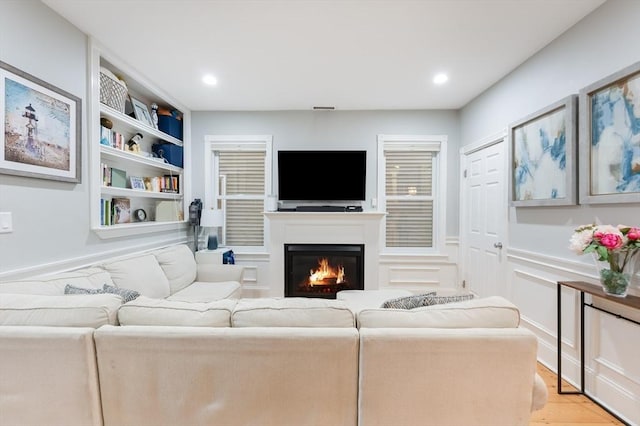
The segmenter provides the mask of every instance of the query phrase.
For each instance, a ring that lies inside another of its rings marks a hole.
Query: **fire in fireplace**
[[[285,297],[303,297],[336,298],[336,292],[343,290],[364,290],[364,245],[354,244],[285,244]]]

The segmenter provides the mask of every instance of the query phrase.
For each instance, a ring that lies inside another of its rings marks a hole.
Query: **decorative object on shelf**
[[[4,154],[0,159],[0,173],[75,183],[81,183],[81,99],[67,92],[10,65],[0,61],[0,77],[2,92],[0,96],[0,109],[3,113],[4,130],[0,150]]]
[[[131,219],[130,198],[112,198],[113,214],[113,219],[112,223],[117,224],[130,223]]]
[[[131,152],[138,153],[140,152],[140,147],[139,143],[142,141],[143,137],[144,136],[140,133],[136,133],[127,143],[127,150]]]
[[[575,161],[576,163],[577,96],[571,95],[509,125],[510,187],[510,205],[518,207],[531,206],[548,206],[575,205],[577,183]]]
[[[156,103],[152,103],[151,106],[151,113],[153,125],[154,128],[158,129],[158,106]]]
[[[125,113],[125,107],[128,90],[125,82],[114,74],[111,71],[104,67],[100,67],[100,102],[122,113]]]
[[[203,209],[201,216],[200,226],[204,228],[215,228],[209,232],[207,240],[207,250],[214,250],[218,248],[218,229],[224,225],[224,218],[223,211],[218,209]]]
[[[570,249],[580,255],[584,253],[592,253],[599,271],[600,281],[604,292],[612,296],[625,297],[629,286],[634,276],[640,261],[640,227],[632,227],[621,225],[616,226],[590,224],[577,228],[570,240]]]
[[[170,143],[166,143],[163,142],[152,145],[152,151],[160,158],[166,159],[168,163],[181,168],[183,167],[183,147]]]
[[[147,217],[147,214],[145,210],[143,209],[136,209],[134,212],[134,216],[135,220],[139,222],[143,222],[146,221]]]
[[[153,128],[154,127],[150,112],[149,111],[147,105],[142,102],[134,97],[129,97],[131,98],[131,102],[133,106],[134,116],[136,119]]]
[[[145,182],[144,181],[142,177],[132,176],[130,178],[131,188],[137,190],[146,190]]]
[[[640,129],[637,124],[640,120],[640,61],[626,68],[580,90],[579,95],[580,125],[579,137],[580,157],[580,204],[617,203],[640,203],[640,152],[638,145],[640,138]]]
[[[105,117],[101,117],[100,120],[100,125],[108,129],[112,129],[113,125],[113,122],[109,119]]]

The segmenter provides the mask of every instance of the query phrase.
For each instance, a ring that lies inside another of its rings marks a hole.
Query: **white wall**
[[[0,279],[45,272],[48,268],[32,269],[37,265],[46,265],[53,270],[94,262],[111,255],[118,255],[131,250],[158,246],[185,238],[183,233],[157,234],[107,240],[101,240],[90,230],[89,209],[88,147],[86,114],[87,108],[87,37],[79,30],[37,0],[1,0],[0,5],[0,60],[39,78],[77,96],[82,99],[82,184],[73,184],[0,174],[0,211],[13,213],[13,233],[0,234]]]
[[[192,136],[194,164],[193,197],[202,197],[204,193],[204,183],[200,177],[204,175],[204,165],[202,156],[204,135],[220,135],[263,134],[273,135],[273,152],[286,149],[360,149],[367,150],[367,207],[376,194],[377,134],[411,134],[448,135],[447,224],[447,236],[458,236],[458,164],[459,132],[458,113],[454,111],[429,111],[405,110],[383,111],[309,111],[243,112],[192,112]],[[277,173],[274,167],[273,185],[274,189],[273,193],[277,193]]]
[[[580,89],[640,60],[640,2],[636,0],[610,0],[603,5],[487,91],[463,108],[461,112],[461,139],[464,146],[505,129],[511,123],[571,94],[577,94]],[[618,205],[539,208],[511,208],[509,216],[509,246],[556,256],[575,259],[574,255],[567,250],[568,241],[574,228],[578,225],[598,221],[615,224],[622,223],[639,224],[640,208],[637,204]],[[586,262],[590,259],[580,259]]]

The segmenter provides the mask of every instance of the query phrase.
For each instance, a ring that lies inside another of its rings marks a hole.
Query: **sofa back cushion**
[[[0,294],[0,325],[42,326],[87,327],[97,328],[106,324],[117,325],[117,312],[122,303],[122,298],[114,294],[65,295],[61,296],[14,294]]]
[[[145,296],[155,298],[164,298],[170,295],[170,290],[169,282],[158,262],[153,254],[146,254],[104,264],[103,267],[110,273],[114,284],[119,287],[134,290]]]
[[[141,295],[135,300],[122,305],[117,313],[120,324],[125,326],[133,325],[181,326],[231,327],[231,313],[236,303],[236,300],[223,300],[206,303],[194,303],[150,298]]]
[[[347,306],[344,301],[314,298],[294,297],[287,298],[272,298],[240,299],[237,304],[232,314],[231,322],[233,327],[355,327],[355,315]]]
[[[187,245],[181,244],[174,246],[158,250],[151,253],[156,257],[158,262],[169,282],[170,292],[172,294],[188,286],[196,280],[197,266],[194,255]]]
[[[493,296],[489,297],[474,299],[467,301],[445,304],[441,304],[417,308],[411,310],[378,308],[374,309],[364,309],[358,313],[357,322],[359,328],[368,327],[387,328],[391,327],[406,328],[513,328],[518,327],[520,320],[519,310],[516,306],[503,297]]]
[[[111,278],[109,273],[103,269],[98,267],[91,267],[73,271],[53,274],[35,278],[4,282],[0,283],[0,293],[21,294],[63,295],[66,284],[76,287],[89,288],[102,288],[104,284],[113,285]]]

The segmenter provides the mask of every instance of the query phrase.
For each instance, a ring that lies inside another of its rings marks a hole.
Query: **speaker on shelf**
[[[207,249],[210,250],[214,250],[218,248],[218,240],[217,235],[213,234],[210,234],[208,237]]]

